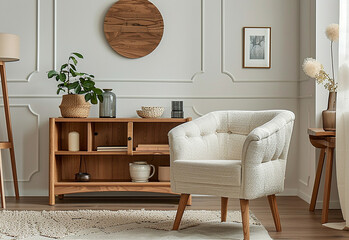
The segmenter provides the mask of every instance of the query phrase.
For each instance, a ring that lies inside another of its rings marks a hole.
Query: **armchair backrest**
[[[242,160],[243,156],[242,157],[244,143],[248,135],[256,128],[265,124],[283,112],[287,112],[288,111],[276,110],[272,110],[268,111],[216,111],[207,114],[190,122],[181,125],[169,132],[170,145],[174,138],[182,141],[176,141],[175,148],[171,153],[175,159],[196,159],[207,160],[211,159]]]

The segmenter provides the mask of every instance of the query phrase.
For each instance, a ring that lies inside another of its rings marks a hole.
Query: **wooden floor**
[[[318,240],[323,239],[349,239],[349,232],[334,230],[321,226],[321,210],[316,210],[314,214],[308,211],[309,205],[298,197],[278,197],[277,199],[281,220],[283,231],[280,233],[275,232],[274,226],[267,199],[263,198],[251,201],[250,204],[250,209],[266,228],[273,239],[314,239]],[[168,210],[176,210],[179,198],[168,197],[160,198],[143,197],[141,198],[88,198],[66,197],[62,200],[57,200],[56,206],[48,206],[48,198],[42,197],[23,197],[18,201],[8,196],[7,201],[7,210],[67,210],[90,209],[103,209],[108,210],[131,209]],[[216,197],[193,197],[192,205],[186,209],[215,210],[220,210],[220,199]],[[340,210],[329,210],[329,222],[343,221]],[[229,199],[229,210],[239,210],[239,201],[236,199]]]

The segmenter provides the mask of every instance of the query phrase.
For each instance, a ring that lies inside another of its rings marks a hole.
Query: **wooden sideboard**
[[[168,144],[168,132],[173,128],[183,123],[191,120],[191,118],[180,119],[168,118],[149,119],[133,118],[50,118],[50,130],[49,159],[50,163],[49,178],[49,204],[54,206],[56,195],[62,196],[65,194],[88,192],[121,191],[133,191],[167,193],[172,193],[170,187],[170,182],[159,182],[157,171],[159,166],[170,166],[169,151],[136,151],[137,144]],[[129,172],[129,163],[135,161],[146,161],[156,167],[156,172],[149,182],[143,183],[138,183],[132,182]],[[76,152],[68,151],[68,133],[74,131],[79,132],[80,150]],[[79,172],[80,161],[86,162],[86,170],[91,176],[90,182],[79,182],[75,181],[75,173]],[[127,146],[127,151],[109,152],[105,152],[97,151],[97,146]]]

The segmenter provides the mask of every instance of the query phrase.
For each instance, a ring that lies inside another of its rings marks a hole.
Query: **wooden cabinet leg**
[[[277,232],[281,232],[282,231],[280,218],[279,214],[276,200],[276,196],[274,195],[269,195],[268,198],[269,203],[272,214],[274,221],[275,227]]]
[[[221,222],[226,222],[227,217],[228,203],[228,198],[226,197],[221,197]]]
[[[328,147],[326,151],[326,172],[325,179],[324,196],[323,200],[322,219],[322,224],[327,223],[328,221],[328,212],[330,199],[331,183],[332,176],[333,158],[333,148]]]
[[[57,149],[57,145],[58,143],[56,142],[58,137],[57,134],[57,127],[54,119],[50,117],[49,122],[49,172],[49,205],[55,205],[55,182],[57,178],[56,173],[56,159],[55,152]]]
[[[6,208],[5,195],[4,188],[5,188],[3,180],[3,172],[2,168],[3,168],[2,162],[1,151],[0,152],[0,183],[1,199],[1,205],[4,210]]]
[[[173,227],[173,230],[178,230],[179,228],[182,217],[187,204],[188,200],[190,196],[190,194],[181,194],[181,196],[178,207],[176,216]]]
[[[249,222],[249,200],[241,199],[240,198],[240,203],[242,219],[243,231],[244,236],[244,240],[248,240],[250,239]]]
[[[318,193],[321,177],[324,162],[325,154],[325,148],[321,148],[318,165],[317,169],[316,176],[314,183],[312,195],[309,211],[314,211],[315,209]]]
[[[50,193],[49,196],[49,205],[52,205],[50,206],[55,205],[55,195]]]

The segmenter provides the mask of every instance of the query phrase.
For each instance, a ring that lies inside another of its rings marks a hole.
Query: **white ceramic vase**
[[[132,181],[133,182],[148,182],[148,179],[152,177],[155,173],[155,169],[154,165],[148,164],[146,163],[148,162],[142,162],[141,161],[137,162],[129,163],[130,177],[131,175]],[[152,175],[151,172],[151,167],[153,170]]]

